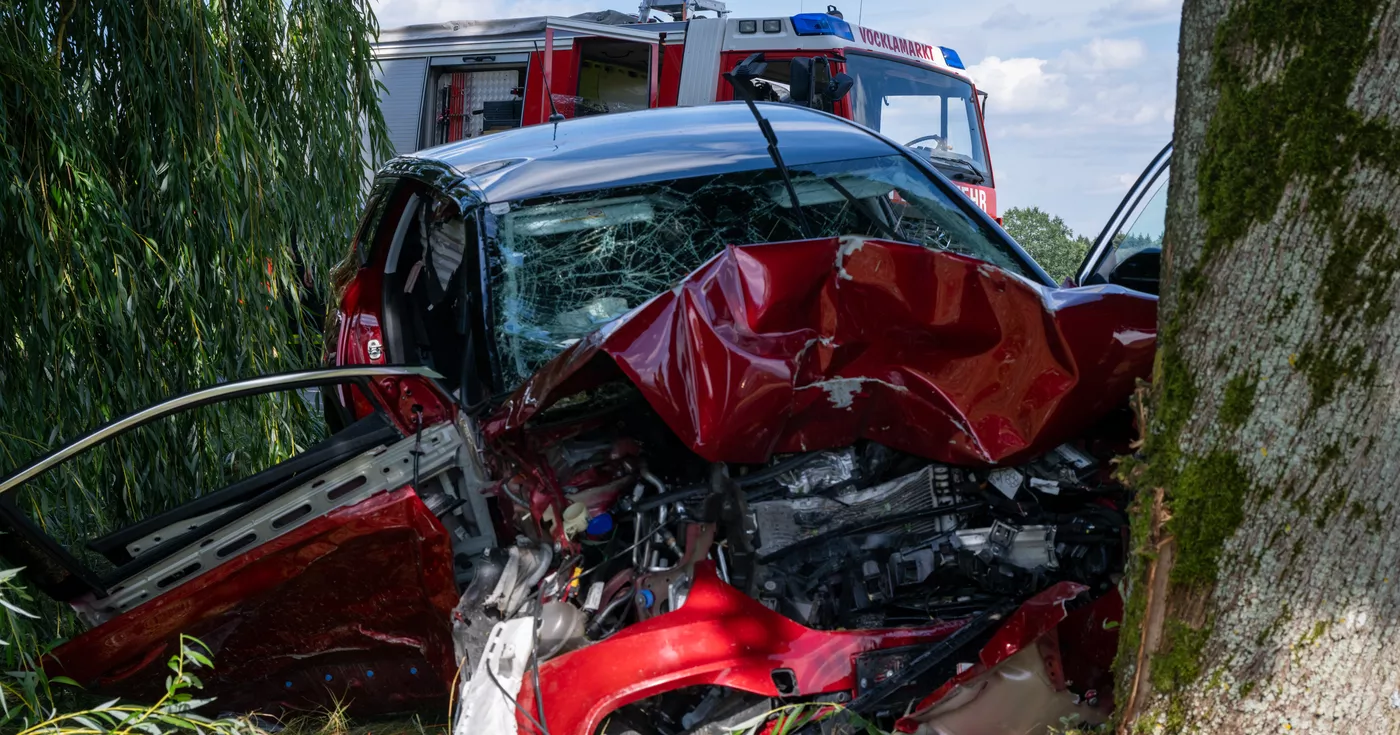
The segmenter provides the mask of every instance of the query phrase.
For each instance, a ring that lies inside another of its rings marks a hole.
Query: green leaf
[[[0,606],[14,613],[30,619],[38,619],[38,616],[31,613],[15,605],[0,597]]]

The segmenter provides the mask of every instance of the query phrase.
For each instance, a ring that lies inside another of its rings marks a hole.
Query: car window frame
[[[88,566],[66,546],[41,528],[13,502],[11,491],[64,464],[125,434],[165,418],[202,407],[248,397],[319,387],[358,385],[379,414],[388,416],[390,412],[371,388],[373,379],[415,377],[438,379],[437,373],[423,366],[348,366],[270,374],[242,380],[225,382],[182,393],[105,423],[46,453],[0,479],[0,524],[50,564],[63,568],[72,578],[62,583],[78,587],[69,598],[88,593],[100,596],[107,594],[113,581],[139,572],[182,548],[173,543],[165,552],[118,565],[106,576]],[[221,522],[216,519],[213,525],[201,526],[201,531],[216,530]],[[298,454],[273,466],[278,466],[295,458]]]
[[[1168,142],[1147,165],[1114,210],[1078,268],[1074,280],[1074,285],[1082,285],[1114,251],[1113,242],[1117,236],[1136,222],[1146,204],[1152,200],[1149,196],[1162,175],[1169,173],[1174,143]]]

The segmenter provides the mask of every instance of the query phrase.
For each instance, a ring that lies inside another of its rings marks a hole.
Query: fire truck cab
[[[424,24],[384,30],[374,48],[380,63],[381,103],[396,155],[518,127],[543,123],[558,115],[566,118],[659,107],[700,105],[736,99],[722,75],[753,54],[762,52],[767,71],[753,83],[757,98],[799,102],[860,123],[924,155],[990,216],[997,217],[993,174],[983,123],[986,95],[975,87],[954,49],[910,40],[847,22],[832,5],[827,12],[763,18],[733,18],[717,0],[647,0],[636,17],[611,10],[569,18],[545,17]],[[794,66],[798,80],[812,79],[814,90],[838,79],[845,82],[835,94],[793,94]],[[668,11],[674,19],[666,22],[649,16],[656,9]]]

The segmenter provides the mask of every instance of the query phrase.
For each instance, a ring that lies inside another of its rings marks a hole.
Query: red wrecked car
[[[215,385],[113,422],[0,482],[1,553],[92,626],[51,654],[47,669],[104,692],[144,697],[163,689],[165,662],[186,633],[211,647],[217,668],[203,677],[220,710],[317,707],[336,700],[365,713],[454,700],[456,733],[762,733],[797,705],[840,722],[922,733],[1022,733],[1103,720],[1112,707],[1111,675],[1130,499],[1106,463],[1132,433],[1125,400],[1151,367],[1156,297],[1114,284],[1119,267],[1144,291],[1155,245],[1122,236],[1144,196],[1105,233],[1085,269],[1100,285],[1058,289],[1009,237],[920,156],[848,121],[792,105],[760,104],[785,165],[777,166],[749,109],[731,104],[586,118],[487,136],[392,161],[376,179],[339,296],[331,369]],[[324,411],[329,425],[285,460],[236,449],[194,501],[164,504],[147,485],[182,468],[141,468],[87,528],[46,528],[38,485],[72,462],[170,420],[169,438],[195,441],[180,417],[240,400],[275,401],[288,411]]]

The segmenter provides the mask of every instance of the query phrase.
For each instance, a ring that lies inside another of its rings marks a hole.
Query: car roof
[[[550,194],[771,167],[766,140],[745,103],[737,102],[589,116],[552,124],[542,124],[486,135],[417,152],[398,160],[424,159],[445,165],[468,177],[468,184],[487,202],[511,201]],[[894,154],[899,150],[865,128],[828,114],[795,105],[760,103],[759,107],[777,135],[784,160],[789,166]]]

